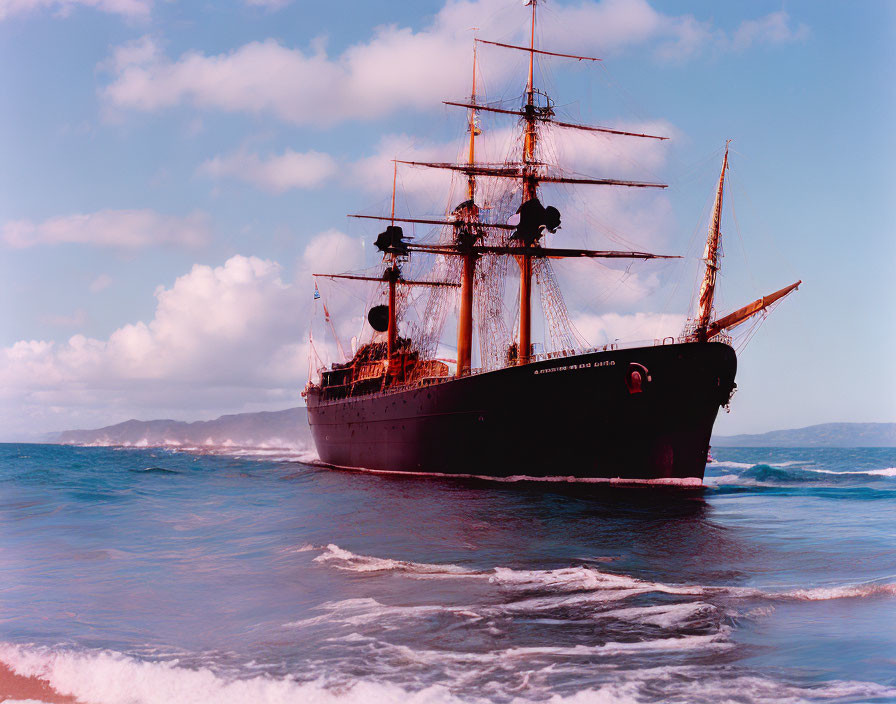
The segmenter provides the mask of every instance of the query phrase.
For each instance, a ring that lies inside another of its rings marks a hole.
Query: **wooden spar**
[[[343,279],[387,283],[387,277],[375,277],[358,275],[342,274],[328,274],[316,273],[311,276],[316,277],[335,279]],[[438,286],[459,287],[459,283],[444,281],[433,281],[411,280],[404,279],[399,277],[395,282],[398,285],[427,286],[438,287]]]
[[[475,264],[477,256],[471,248],[463,252],[463,261],[458,322],[456,377],[468,375],[472,367],[472,319]],[[469,109],[469,132],[468,165],[475,165],[475,140],[477,133],[475,107]],[[473,50],[471,103],[475,105],[476,99],[476,43],[474,39]],[[468,178],[468,201],[475,203],[475,174],[469,173]]]
[[[712,311],[717,273],[720,267],[719,247],[721,234],[720,229],[725,176],[728,165],[728,154],[729,140],[726,144],[724,158],[716,194],[710,226],[703,258],[706,266],[698,301],[698,309],[695,325],[695,335],[700,342],[708,340],[708,328]]]
[[[347,217],[378,220],[440,225],[451,226],[456,225],[458,221],[415,218],[405,218],[380,216],[361,214],[349,214]],[[488,228],[508,230],[515,230],[516,226],[503,223],[488,223],[476,221],[468,222],[464,221],[465,224],[482,228]]]
[[[609,185],[630,187],[637,188],[656,188],[665,189],[669,185],[660,183],[648,182],[641,182],[613,179],[602,179],[580,178],[553,176],[542,176],[537,178],[540,182],[555,183],[562,183],[588,185]]]
[[[760,312],[798,288],[802,281],[800,280],[767,296],[762,297],[747,305],[709,324],[706,332],[707,340],[727,329],[735,327],[754,315]]]
[[[613,179],[600,179],[554,176],[540,176],[533,172],[536,165],[534,161],[528,164],[524,163],[519,166],[471,166],[464,164],[433,162],[399,161],[407,165],[443,169],[484,176],[520,179],[538,182],[579,184],[588,185],[608,185],[647,188],[668,188],[667,184],[648,182],[641,182]],[[531,175],[526,175],[527,167],[532,171]]]
[[[633,251],[596,250],[565,248],[547,248],[534,246],[526,249],[530,257],[559,259],[566,258],[618,258],[641,259],[679,259],[681,255],[662,255],[645,252]],[[465,252],[458,248],[445,245],[409,245],[409,251],[451,256],[451,255],[464,256]],[[477,255],[490,254],[509,255],[519,257],[523,246],[474,246],[473,250]]]
[[[553,119],[551,114],[540,113],[536,115],[535,119],[539,121],[556,125],[562,127],[619,135],[647,138],[661,140],[668,140],[668,137],[625,131],[599,126],[584,125],[559,121]],[[475,105],[450,101],[442,101],[447,105],[468,108],[473,108],[490,112],[513,115],[521,117],[525,115],[524,111],[498,108],[482,105]]]
[[[481,39],[475,39],[476,42],[507,48],[516,49],[529,52],[532,54],[536,54],[581,60],[596,61],[603,61],[599,58],[559,53],[536,49],[532,47],[527,47],[503,43]],[[533,1],[533,8],[535,4]]]
[[[561,127],[606,133],[627,136],[655,139],[658,140],[668,140],[668,137],[652,135],[643,133],[637,133],[598,126],[583,125],[554,120],[547,118],[538,118]]]
[[[645,259],[673,259],[682,258],[678,255],[661,255],[644,252],[630,251],[595,250],[560,248],[531,247],[527,249],[530,257],[558,258],[622,258]],[[475,248],[477,252],[501,254],[514,254],[519,247],[484,246]]]

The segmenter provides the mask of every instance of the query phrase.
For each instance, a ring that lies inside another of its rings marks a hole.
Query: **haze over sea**
[[[611,490],[585,485],[453,481],[330,471],[288,456],[230,456],[151,449],[0,444],[0,660],[11,671],[85,703],[290,702],[882,702],[896,699],[896,448],[812,449],[718,448],[702,493]],[[7,672],[4,694],[27,698]],[[47,701],[62,700],[46,689]]]

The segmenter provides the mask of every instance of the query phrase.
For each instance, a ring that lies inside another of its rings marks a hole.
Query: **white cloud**
[[[573,317],[573,321],[578,329],[592,345],[598,346],[616,341],[628,343],[638,341],[649,341],[670,336],[678,336],[681,332],[686,319],[685,315],[640,312],[632,314],[607,313],[602,315],[586,314]]]
[[[193,50],[172,61],[149,38],[117,49],[107,66],[113,77],[102,93],[110,105],[123,109],[153,111],[183,104],[224,111],[272,114],[285,122],[326,127],[350,119],[374,119],[404,109],[436,109],[444,97],[465,95],[469,89],[470,26],[480,26],[480,36],[523,41],[528,14],[500,0],[449,0],[423,30],[391,25],[377,27],[369,40],[353,45],[335,57],[327,54],[323,41],[315,41],[308,50],[288,47],[272,39],[248,43],[224,54],[208,55]],[[549,6],[539,29],[545,45],[604,56],[637,45],[651,44],[663,58],[688,58],[710,45],[724,47],[730,43],[724,33],[690,15],[673,16],[660,13],[645,0],[606,0]],[[784,37],[788,31],[787,18],[770,16],[738,30],[737,45],[757,41],[759,37]],[[483,49],[482,61],[490,81],[503,81],[520,68],[514,52]]]
[[[347,271],[362,267],[364,263],[364,256],[363,245],[338,230],[328,230],[314,237],[305,248],[301,258],[299,272],[297,276],[297,281],[307,281],[312,273],[331,273]]]
[[[290,4],[293,0],[245,0],[246,4],[250,6],[262,7],[272,11],[281,9]]]
[[[21,341],[0,352],[0,399],[5,407],[3,424],[11,432],[24,424],[55,421],[67,425],[77,424],[83,406],[106,409],[106,421],[180,407],[180,411],[216,405],[224,395],[230,404],[253,400],[258,402],[289,388],[294,404],[308,366],[301,339],[311,294],[281,281],[278,264],[253,257],[234,256],[219,267],[197,265],[168,288],[158,287],[156,312],[151,321],[124,325],[104,340],[75,335],[62,345],[43,341]],[[65,412],[49,413],[50,406]]]
[[[732,46],[737,50],[743,50],[755,44],[777,44],[805,40],[809,34],[809,27],[803,23],[799,23],[795,27],[791,27],[789,14],[782,10],[770,14],[756,20],[746,20],[741,24],[732,37]]]
[[[283,282],[280,265],[272,261],[236,255],[217,268],[198,264],[168,287],[159,286],[155,292],[157,303],[152,320],[129,323],[115,330],[106,340],[77,334],[62,343],[24,339],[0,351],[0,425],[8,434],[114,422],[130,417],[186,416],[276,405],[283,407],[300,404],[299,391],[306,381],[308,368],[307,332],[313,301],[313,287],[306,273],[312,269],[331,271],[360,266],[363,260],[362,244],[334,230],[315,236],[301,257],[302,278],[296,283]],[[321,352],[328,355],[328,341],[320,340]],[[334,300],[334,314],[343,312]]]
[[[104,273],[96,277],[89,285],[89,290],[93,293],[98,293],[111,286],[114,280],[109,275]]]
[[[74,214],[52,218],[38,223],[28,220],[19,220],[6,222],[0,231],[0,238],[7,246],[19,249],[38,245],[73,243],[124,249],[132,249],[162,244],[193,248],[201,246],[209,242],[210,234],[207,214],[198,211],[182,217],[161,214],[151,210],[104,210],[86,214]]]
[[[217,156],[203,163],[199,168],[200,172],[215,179],[232,178],[244,181],[277,194],[290,189],[312,188],[319,186],[334,175],[337,169],[336,161],[330,155],[315,151],[300,153],[287,149],[284,153],[263,158],[257,154],[241,150],[227,155]]]
[[[149,16],[152,6],[152,0],[0,0],[0,20],[13,16],[45,9],[56,11],[59,15],[65,16],[78,7],[90,7],[108,13],[121,15],[128,18],[142,19]]]
[[[358,295],[364,296],[365,290],[356,282],[320,278],[312,279],[312,273],[339,273],[363,269],[365,264],[365,254],[371,254],[373,261],[377,261],[372,237],[354,239],[336,230],[328,230],[314,237],[306,247],[298,262],[295,280],[297,286],[305,292],[310,293],[316,283],[331,315],[331,321],[339,335],[344,348],[348,349],[351,338],[359,334],[364,321],[358,316],[366,314],[365,301],[359,300]],[[327,361],[337,361],[331,328],[316,321],[315,335],[317,351]]]
[[[372,155],[356,160],[345,172],[350,183],[371,193],[387,197],[391,193],[393,174],[393,159],[412,161],[454,161],[458,154],[458,144],[446,143],[417,138],[404,134],[393,134],[382,137]],[[436,208],[440,210],[449,204],[445,202],[446,192],[459,177],[448,171],[415,167],[399,164],[397,183],[397,209],[400,214],[407,208]]]

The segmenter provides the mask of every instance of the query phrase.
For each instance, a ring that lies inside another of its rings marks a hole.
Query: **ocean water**
[[[703,492],[610,489],[584,485],[491,483],[330,471],[275,454],[228,456],[150,449],[0,444],[0,662],[19,675],[32,676],[85,703],[486,702],[896,702],[896,449],[716,449]]]

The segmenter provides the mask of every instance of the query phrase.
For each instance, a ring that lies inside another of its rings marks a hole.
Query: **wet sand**
[[[6,664],[0,663],[0,702],[11,700],[29,700],[41,702],[48,704],[80,704],[79,700],[71,696],[61,694],[51,687],[49,683],[36,677],[27,677],[15,674]]]

